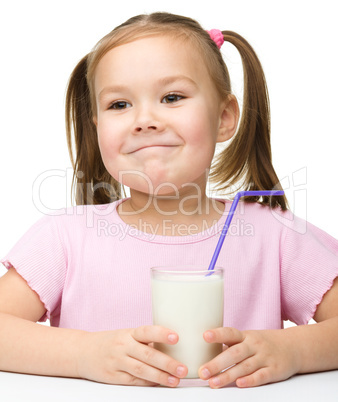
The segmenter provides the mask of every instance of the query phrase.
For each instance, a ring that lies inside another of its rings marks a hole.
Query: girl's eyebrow
[[[198,86],[196,82],[191,78],[187,76],[183,75],[175,75],[177,76],[172,76],[164,77],[158,80],[157,84],[161,86],[162,85],[167,85],[178,82],[179,81],[185,81],[192,85],[196,87]]]
[[[191,85],[195,87],[198,87],[197,83],[194,80],[187,76],[183,75],[178,75],[174,76],[170,76],[161,78],[154,84],[159,87],[168,85],[179,82],[186,82]],[[128,90],[128,86],[122,85],[116,84],[118,85],[109,86],[104,88],[99,92],[98,97],[100,99],[106,95],[107,93],[124,92]]]

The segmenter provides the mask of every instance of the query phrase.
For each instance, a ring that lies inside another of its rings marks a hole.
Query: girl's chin
[[[157,170],[145,173],[140,171],[132,170],[134,171],[129,171],[119,172],[118,177],[114,176],[117,181],[130,188],[131,191],[142,193],[156,197],[166,197],[179,198],[182,191],[185,193],[201,194],[201,190],[203,192],[207,179],[207,173],[203,174],[196,178],[194,174],[188,177],[180,172],[176,175],[174,175],[170,172],[166,171],[164,172]]]
[[[143,175],[141,176],[134,176],[132,181],[130,174],[128,178],[127,178],[126,174],[126,180],[119,181],[124,185],[130,188],[131,191],[138,192],[154,196],[179,196],[179,190],[182,188],[182,184],[175,184],[168,181],[159,180],[155,180],[148,176]]]

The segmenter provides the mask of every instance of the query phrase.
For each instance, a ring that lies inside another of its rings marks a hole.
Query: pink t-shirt
[[[65,210],[63,214],[43,217],[31,227],[2,261],[7,268],[13,266],[39,296],[47,309],[47,314],[40,320],[50,319],[51,325],[56,326],[94,331],[136,327],[152,324],[151,307],[150,269],[154,266],[183,265],[195,265],[208,267],[231,204],[228,200],[222,218],[211,227],[199,233],[181,236],[161,236],[139,231],[123,222],[116,209],[121,200],[111,204],[98,206],[79,206]],[[225,268],[224,297],[224,326],[232,326],[241,329],[277,329],[282,327],[282,320],[290,320],[298,324],[306,324],[313,316],[324,294],[329,290],[338,274],[338,241],[321,230],[287,212],[240,201],[216,265]],[[171,229],[168,220],[165,224],[169,233]]]

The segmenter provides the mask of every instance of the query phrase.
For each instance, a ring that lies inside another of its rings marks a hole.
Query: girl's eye
[[[109,107],[109,109],[117,110],[121,110],[126,109],[126,108],[131,106],[130,103],[129,103],[125,101],[119,101],[112,103]]]
[[[174,103],[184,98],[183,96],[176,94],[169,94],[165,96],[162,101],[164,103]]]

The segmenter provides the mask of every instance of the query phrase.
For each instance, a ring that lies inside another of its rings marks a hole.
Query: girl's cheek
[[[101,155],[102,158],[104,163],[105,163],[113,159],[115,154],[115,151],[113,147],[112,141],[103,136],[99,136],[98,141],[98,143]]]
[[[103,147],[108,146],[109,146],[110,143],[113,143],[113,135],[112,131],[110,127],[105,125],[101,123],[98,127],[97,129],[98,139],[99,144],[102,144]]]

